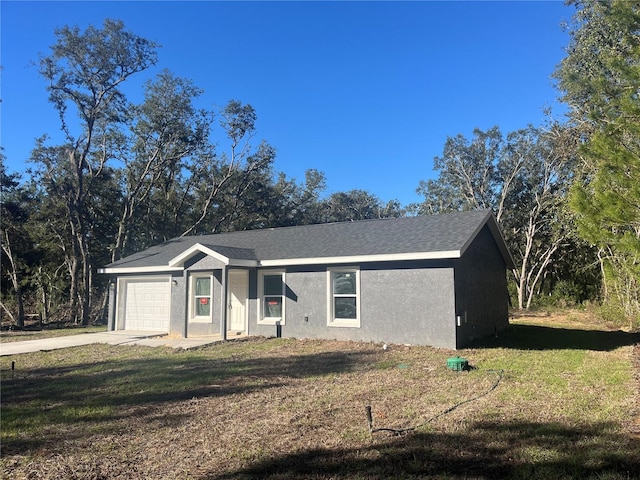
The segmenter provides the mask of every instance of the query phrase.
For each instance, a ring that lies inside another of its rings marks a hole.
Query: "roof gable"
[[[104,273],[123,273],[134,271],[180,270],[188,259],[200,253],[212,256],[226,265],[245,266],[276,266],[373,261],[460,258],[483,227],[487,224],[508,267],[514,264],[491,210],[481,210],[430,216],[393,218],[266,229],[177,238],[114,262],[100,271]]]
[[[258,263],[252,250],[248,249],[225,246],[209,245],[204,245],[200,243],[196,243],[183,252],[179,255],[169,260],[168,267],[182,267],[186,261],[200,253],[210,256],[220,261],[225,265],[244,266],[258,266]]]

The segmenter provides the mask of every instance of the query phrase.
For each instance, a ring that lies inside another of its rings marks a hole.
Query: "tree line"
[[[105,279],[94,275],[98,267],[174,237],[271,227],[440,213],[480,208],[492,208],[517,264],[510,273],[513,307],[527,308],[554,300],[575,303],[600,301],[603,314],[637,323],[640,316],[640,136],[639,3],[576,1],[567,55],[554,74],[569,114],[565,122],[549,119],[545,124],[503,134],[498,126],[485,130],[476,129],[469,139],[460,134],[446,139],[442,155],[433,159],[437,178],[420,182],[418,190],[424,201],[403,207],[397,200],[384,201],[368,191],[356,190],[325,195],[326,180],[321,170],[308,170],[301,182],[273,169],[277,150],[265,141],[255,142],[257,114],[252,106],[232,99],[223,108],[207,110],[196,106],[204,92],[192,82],[165,70],[145,83],[142,102],[132,104],[124,93],[127,80],[157,64],[157,45],[128,31],[120,20],[106,20],[101,28],[59,28],[49,55],[40,59],[40,73],[48,83],[49,100],[58,114],[64,140],[56,145],[45,135],[34,145],[26,178],[6,170],[2,154],[0,170],[2,185],[2,315],[19,326],[24,324],[25,312],[37,312],[47,321],[61,319],[85,325],[105,317]]]

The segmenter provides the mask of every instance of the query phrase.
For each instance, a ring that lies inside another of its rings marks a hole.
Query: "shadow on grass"
[[[632,345],[640,342],[640,333],[630,333],[622,331],[610,331],[560,328],[534,325],[511,324],[506,330],[498,334],[498,338],[492,337],[478,340],[471,346],[475,348],[507,348],[523,350],[557,350],[570,349],[604,351],[611,351],[621,347]]]
[[[298,378],[306,378],[345,372],[368,365],[368,353],[323,352],[314,354],[245,359],[232,358],[220,359],[179,355],[150,358],[117,359],[91,363],[20,371],[15,378],[3,379],[1,394],[3,432],[35,432],[30,438],[24,433],[18,436],[3,435],[2,454],[18,454],[69,436],[63,425],[81,424],[94,429],[112,429],[115,421],[132,416],[151,416],[166,403],[189,400],[200,397],[221,397],[280,387]],[[71,429],[80,437],[85,429]]]
[[[287,454],[258,463],[247,468],[221,475],[212,471],[202,478],[223,480],[256,478],[265,479],[273,478],[292,480],[314,478],[348,479],[451,478],[520,478],[545,479],[570,478],[575,479],[604,478],[635,479],[640,475],[640,442],[612,432],[615,427],[606,423],[580,427],[568,427],[563,425],[520,422],[495,423],[483,422],[471,426],[468,430],[458,433],[421,433],[379,441],[374,439],[370,447],[349,449],[319,449]]]

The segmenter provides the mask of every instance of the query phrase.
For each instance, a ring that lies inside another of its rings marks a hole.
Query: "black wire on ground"
[[[422,423],[412,427],[402,428],[373,428],[373,422],[372,409],[370,405],[366,405],[366,411],[370,433],[385,432],[390,432],[395,435],[399,435],[410,432],[422,427],[444,415],[448,414],[463,405],[479,399],[487,395],[497,388],[502,379],[504,371],[501,369],[499,370],[487,370],[487,373],[493,373],[497,375],[496,381],[494,383],[488,390],[476,396],[457,403],[423,422]]]

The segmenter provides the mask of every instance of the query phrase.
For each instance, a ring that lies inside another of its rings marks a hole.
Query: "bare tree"
[[[421,182],[418,190],[426,199],[418,208],[419,214],[430,214],[453,210],[492,209],[516,261],[516,267],[512,272],[516,285],[519,308],[529,308],[555,255],[566,240],[566,223],[563,210],[571,172],[567,157],[554,151],[551,137],[538,129],[531,127],[510,133],[505,140],[498,127],[485,132],[474,130],[474,139],[470,141],[459,135],[446,141],[443,157],[436,158],[434,164],[441,171],[438,179]]]

